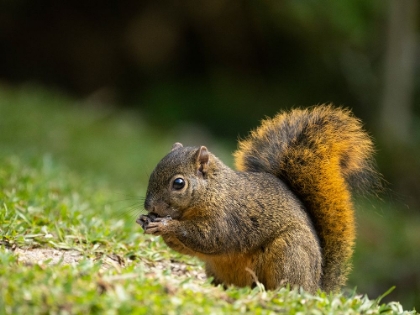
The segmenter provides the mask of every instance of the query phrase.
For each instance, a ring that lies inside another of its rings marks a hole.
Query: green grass
[[[141,200],[147,183],[147,175],[175,140],[171,131],[164,132],[155,130],[137,115],[108,108],[95,109],[90,103],[77,103],[64,95],[27,87],[19,89],[0,89],[0,314],[222,314],[238,313],[261,314],[288,313],[293,314],[380,314],[392,314],[403,313],[403,307],[397,302],[382,303],[354,293],[330,295],[323,293],[313,295],[284,288],[277,291],[265,291],[262,287],[223,290],[196,276],[197,272],[202,272],[202,263],[169,250],[159,237],[145,236],[135,220],[142,208]],[[56,249],[66,253],[76,250],[82,257],[77,263],[25,262],[16,253],[18,249],[30,251],[36,249]],[[184,266],[180,273],[173,266]]]

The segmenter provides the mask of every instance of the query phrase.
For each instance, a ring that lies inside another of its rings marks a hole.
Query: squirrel
[[[313,293],[320,289],[328,292],[337,291],[344,285],[349,272],[355,237],[354,208],[351,194],[355,189],[368,192],[380,183],[380,175],[376,171],[373,157],[374,149],[371,137],[363,130],[361,121],[352,115],[350,110],[329,105],[320,105],[305,109],[294,109],[289,112],[281,112],[271,119],[263,120],[261,125],[238,144],[238,149],[234,154],[237,171],[231,169],[205,147],[184,147],[179,143],[174,144],[171,151],[157,165],[150,176],[144,206],[148,213],[139,217],[136,222],[141,225],[147,234],[160,235],[169,247],[181,253],[194,256],[205,262],[205,271],[215,285],[255,286],[257,281],[270,290],[286,285],[302,287],[306,291]]]

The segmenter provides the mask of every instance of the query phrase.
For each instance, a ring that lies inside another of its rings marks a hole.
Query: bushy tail
[[[263,121],[261,126],[252,132],[247,139],[240,141],[238,150],[234,155],[237,169],[242,171],[265,172],[273,174],[288,184],[292,190],[303,202],[314,223],[320,240],[323,253],[323,274],[321,288],[326,291],[335,291],[345,283],[350,267],[349,260],[352,254],[355,236],[354,211],[350,193],[353,188],[364,191],[380,184],[380,180],[375,170],[372,158],[373,146],[371,139],[363,130],[361,122],[351,114],[349,110],[333,107],[329,105],[320,105],[307,110],[295,109],[285,113],[280,113],[272,119]]]

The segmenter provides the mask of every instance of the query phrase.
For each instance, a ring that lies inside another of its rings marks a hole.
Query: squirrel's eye
[[[185,185],[185,181],[181,178],[176,178],[173,182],[173,189],[177,190],[181,190]]]

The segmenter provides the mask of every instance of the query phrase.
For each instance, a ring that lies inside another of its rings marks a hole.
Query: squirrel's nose
[[[144,207],[149,213],[152,209],[152,198],[148,196],[148,198],[147,196],[144,203]]]

